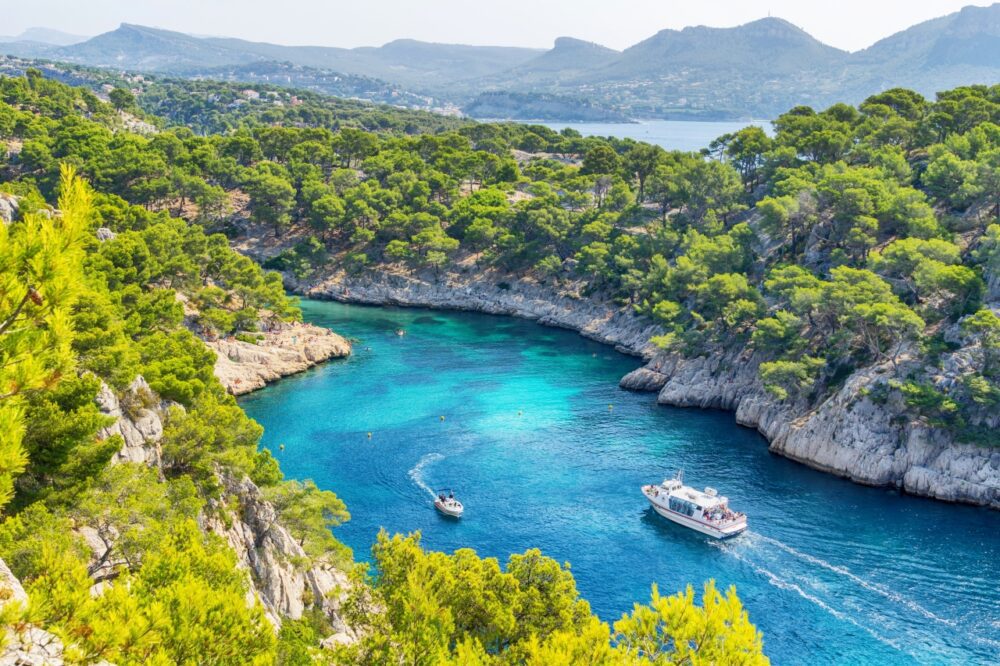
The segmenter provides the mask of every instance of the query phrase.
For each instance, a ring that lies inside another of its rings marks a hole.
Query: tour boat
[[[440,512],[445,515],[456,518],[460,518],[463,514],[464,508],[463,504],[457,500],[452,492],[448,491],[447,495],[443,492],[439,492],[434,502],[435,508]]]
[[[745,514],[732,511],[728,506],[728,498],[719,495],[714,488],[706,487],[703,492],[683,484],[683,472],[679,472],[675,478],[665,480],[660,484],[642,486],[643,493],[655,511],[666,519],[718,539],[724,539],[738,535],[747,529],[747,519]]]

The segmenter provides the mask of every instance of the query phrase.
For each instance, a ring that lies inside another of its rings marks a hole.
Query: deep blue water
[[[474,314],[355,306],[305,301],[306,319],[357,339],[353,356],[284,380],[240,401],[266,429],[265,440],[290,478],[310,478],[345,499],[353,518],[335,532],[363,560],[380,526],[397,533],[421,530],[426,547],[448,551],[464,546],[498,558],[533,547],[571,565],[580,590],[603,620],[614,621],[636,601],[647,601],[652,582],[668,593],[713,577],[721,587],[735,585],[751,617],[764,634],[765,650],[777,664],[825,664],[996,663],[1000,650],[1000,513],[899,495],[889,490],[861,487],[772,455],[757,432],[738,427],[728,413],[656,406],[653,395],[621,392],[616,381],[639,362],[569,332],[514,319]],[[750,531],[724,544],[667,522],[648,509],[639,487],[672,474],[683,467],[688,483],[718,487],[750,520]],[[432,507],[429,488],[453,487],[467,509],[461,521],[442,518]]]
[[[698,151],[709,146],[712,141],[725,134],[732,133],[751,125],[759,126],[765,129],[769,134],[773,134],[770,122],[757,120],[739,121],[685,121],[653,120],[634,123],[569,123],[551,122],[541,123],[557,131],[567,127],[577,130],[584,136],[612,136],[620,138],[628,138],[661,146],[667,150]]]

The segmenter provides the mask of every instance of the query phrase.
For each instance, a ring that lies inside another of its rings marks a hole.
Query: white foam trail
[[[940,617],[919,604],[880,584],[869,581],[853,573],[845,567],[832,564],[814,556],[802,552],[776,539],[771,538],[758,533],[753,533],[757,538],[778,548],[799,559],[843,576],[859,585],[865,589],[876,593],[890,600],[903,605],[927,618],[949,626],[957,626],[956,621]]]
[[[779,589],[794,592],[804,599],[814,604],[838,619],[849,623],[864,631],[877,640],[895,649],[903,652],[913,657],[918,657],[894,641],[885,637],[868,627],[861,624],[848,615],[832,607],[817,597],[803,590],[799,585],[782,579],[769,570],[754,563],[734,550],[720,545],[721,549],[747,565],[756,573],[765,577],[771,585]]]
[[[426,484],[423,478],[423,472],[426,466],[441,460],[445,457],[439,453],[430,453],[424,455],[412,469],[407,474],[416,485],[426,491],[432,498],[436,497],[434,490]]]

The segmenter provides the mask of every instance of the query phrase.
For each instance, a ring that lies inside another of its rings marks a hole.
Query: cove
[[[764,634],[766,652],[776,664],[995,664],[1000,650],[1000,512],[903,496],[891,490],[861,487],[771,454],[757,432],[737,426],[729,413],[658,406],[653,395],[622,392],[616,382],[640,362],[569,331],[547,328],[528,321],[487,315],[303,301],[304,318],[355,340],[353,355],[276,383],[239,401],[246,411],[266,428],[263,444],[274,452],[288,478],[311,478],[346,501],[353,519],[335,532],[363,560],[380,527],[398,532],[422,531],[424,547],[447,551],[466,546],[500,559],[532,547],[571,565],[580,591],[603,620],[611,622],[647,598],[653,582],[666,594],[714,578],[721,588],[734,584],[753,621]],[[690,485],[716,487],[750,518],[749,532],[723,544],[667,522],[650,510],[638,488],[672,474],[682,467]],[[461,522],[441,517],[432,508],[430,490],[452,486],[467,508]]]

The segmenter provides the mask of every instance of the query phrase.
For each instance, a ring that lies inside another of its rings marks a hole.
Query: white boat
[[[643,493],[655,511],[666,519],[718,539],[730,538],[739,534],[747,529],[747,519],[745,514],[732,511],[728,506],[728,498],[719,495],[714,488],[706,487],[703,492],[683,484],[683,472],[679,472],[675,478],[665,480],[660,484],[651,484],[642,487]]]
[[[443,492],[439,492],[436,497],[434,503],[435,508],[443,514],[452,517],[459,518],[463,515],[464,508],[463,504],[455,498],[453,493],[449,491],[447,495]]]

